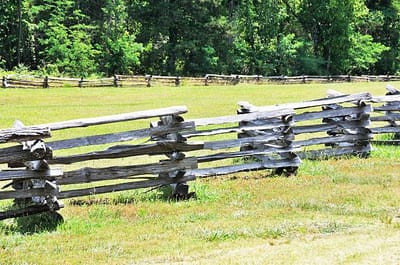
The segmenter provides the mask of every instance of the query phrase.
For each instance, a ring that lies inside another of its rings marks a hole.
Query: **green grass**
[[[376,146],[370,158],[364,159],[352,158],[321,161],[303,161],[297,177],[271,177],[270,171],[248,172],[221,177],[198,180],[190,183],[190,190],[196,192],[198,198],[187,201],[171,201],[161,190],[146,192],[140,190],[65,200],[66,207],[60,211],[65,221],[56,227],[33,226],[24,219],[0,221],[0,264],[172,264],[357,264],[362,263],[383,264],[396,264],[400,259],[400,192],[400,156],[398,147]],[[187,105],[189,110],[185,118],[199,118],[234,114],[237,107],[236,101],[246,100],[256,105],[266,105],[300,101],[324,97],[326,89],[334,89],[347,93],[366,91],[378,95],[384,95],[384,84],[380,83],[333,84],[207,87],[102,88],[84,89],[67,88],[43,90],[0,90],[0,124],[2,128],[10,127],[15,119],[20,119],[28,125],[179,105]],[[90,134],[139,128],[149,125],[147,120],[127,123],[107,125],[54,133],[54,138],[58,139]],[[8,202],[0,202],[0,206],[5,207]],[[111,165],[112,161],[106,160],[105,164]]]

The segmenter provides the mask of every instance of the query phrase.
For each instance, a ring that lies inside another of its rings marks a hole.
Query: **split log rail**
[[[14,200],[16,207],[0,213],[0,220],[48,211],[56,211],[63,207],[62,199],[143,188],[155,188],[168,185],[173,186],[173,196],[180,198],[190,197],[188,182],[197,178],[214,177],[233,173],[267,169],[279,174],[291,175],[295,174],[303,159],[323,159],[328,157],[354,155],[366,158],[370,154],[373,134],[388,133],[400,133],[400,128],[396,123],[400,118],[400,92],[390,86],[385,97],[373,97],[368,93],[346,95],[335,91],[329,91],[328,97],[309,101],[268,106],[255,106],[247,102],[239,102],[240,107],[235,115],[187,120],[181,116],[188,111],[185,106],[143,111],[93,118],[88,118],[30,126],[25,126],[20,122],[16,122],[13,128],[0,130],[0,143],[8,144],[0,150],[0,164],[6,164],[9,168],[0,171],[0,182],[4,188],[0,191],[0,200]],[[55,131],[137,120],[148,121],[150,126],[119,132],[65,139],[45,142]],[[9,145],[17,141],[18,145]]]
[[[293,132],[296,139],[292,144],[293,148],[297,149],[296,153],[300,158],[317,159],[348,155],[352,155],[367,156],[371,150],[370,140],[372,139],[372,134],[369,128],[370,120],[371,105],[365,103],[371,99],[371,95],[367,93],[351,95],[342,95],[298,103],[292,103],[273,106],[267,106],[263,107],[255,106],[247,102],[240,102],[240,111],[255,113],[271,109],[282,108],[291,108],[295,110]]]
[[[200,86],[219,85],[234,85],[246,83],[259,84],[291,84],[314,83],[347,82],[377,82],[400,81],[400,76],[385,75],[373,76],[356,76],[346,75],[324,76],[310,76],[306,75],[298,76],[273,76],[251,75],[244,75],[234,74],[230,75],[208,74],[203,77],[159,76],[161,75],[114,75],[114,77],[94,79],[76,78],[46,77],[39,77],[23,75],[11,75],[2,77],[2,88],[38,88],[73,87],[141,87],[164,86],[175,86],[196,85]]]
[[[386,134],[387,135],[393,135],[390,137],[385,137],[389,139],[375,139],[372,143],[381,144],[399,145],[400,143],[400,91],[390,85],[386,85],[387,92],[385,96],[378,97],[374,97],[372,100],[374,104],[374,115],[370,118],[374,125],[371,130],[374,135]]]
[[[244,171],[284,167],[297,167],[300,161],[296,156],[277,159],[274,154],[282,152],[281,148],[291,151],[288,146],[280,147],[275,143],[265,150],[242,150],[243,146],[258,144],[267,144],[287,138],[286,132],[292,125],[293,110],[289,109],[200,119],[185,121],[182,116],[187,110],[184,106],[137,112],[94,118],[89,118],[24,127],[22,123],[18,123],[18,128],[0,130],[2,143],[20,142],[20,145],[5,147],[0,149],[0,163],[7,164],[9,168],[0,172],[0,181],[5,184],[0,192],[0,200],[14,199],[19,207],[0,213],[0,219],[22,216],[47,211],[55,211],[63,207],[61,199],[143,188],[151,188],[170,185],[174,187],[173,195],[178,198],[190,196],[189,189],[186,183],[199,177],[209,177]],[[50,132],[67,129],[143,119],[150,119],[157,117],[161,120],[149,123],[151,127],[122,132],[45,142],[41,139],[50,136]],[[273,133],[258,136],[237,139],[236,134],[255,129],[274,129]],[[258,120],[272,120],[271,124],[259,126],[246,126],[241,123]],[[264,157],[263,161],[257,161],[242,159],[255,155]],[[79,151],[86,146],[91,146],[97,150],[85,152]],[[111,160],[109,167],[102,167],[105,159]],[[82,187],[77,184],[91,183],[89,187]],[[120,165],[125,160],[128,165]],[[87,167],[87,163],[96,167]]]

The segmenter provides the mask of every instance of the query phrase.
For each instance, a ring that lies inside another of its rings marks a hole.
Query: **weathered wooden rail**
[[[159,76],[161,75],[115,75],[112,77],[95,79],[73,78],[47,77],[39,77],[23,75],[11,75],[2,77],[2,88],[40,88],[63,87],[140,87],[165,86],[204,85],[202,86],[217,85],[234,85],[243,83],[264,84],[274,83],[275,84],[290,84],[313,83],[346,82],[377,82],[400,81],[400,76],[387,75],[369,76],[364,75],[362,76],[340,75],[328,76],[310,76],[306,75],[298,76],[277,76],[245,75],[233,74],[231,75],[208,74],[203,77]]]
[[[196,161],[192,160],[175,162],[173,161],[160,163],[130,166],[118,166],[99,169],[86,167],[81,169],[63,172],[63,170],[50,168],[50,165],[70,164],[95,159],[116,158],[157,153],[165,153],[174,148],[179,143],[165,141],[153,143],[146,145],[118,146],[111,147],[105,150],[98,151],[98,156],[95,152],[84,154],[75,154],[64,156],[55,155],[56,151],[91,145],[97,145],[101,144],[123,142],[145,137],[152,137],[160,135],[168,135],[184,128],[189,124],[175,124],[159,126],[155,128],[134,130],[129,132],[76,138],[45,143],[42,138],[49,136],[49,132],[58,130],[92,126],[97,125],[157,117],[173,117],[181,115],[187,111],[186,107],[175,107],[163,109],[144,111],[87,119],[81,119],[63,122],[44,124],[32,127],[23,127],[19,124],[19,128],[3,130],[0,134],[5,135],[3,142],[19,141],[23,144],[0,149],[0,163],[6,163],[12,169],[0,171],[0,180],[10,182],[5,185],[6,189],[0,193],[0,199],[17,199],[17,204],[26,205],[27,213],[34,213],[33,209],[36,205],[39,211],[58,210],[61,206],[58,199],[82,195],[86,195],[108,191],[114,191],[126,189],[126,187],[149,187],[156,183],[160,185],[167,181],[162,179],[140,178],[135,182],[116,185],[109,187],[97,187],[97,189],[74,189],[67,191],[60,191],[60,185],[73,184],[97,181],[107,179],[128,178],[138,175],[171,170],[177,167],[182,168],[196,166]],[[25,213],[21,208],[14,211],[8,211],[0,214],[0,219]],[[194,147],[182,143],[182,149],[189,149]]]
[[[286,132],[292,125],[292,110],[288,109],[201,119],[185,121],[181,115],[187,111],[185,106],[93,118],[89,118],[24,127],[20,122],[17,128],[1,130],[2,143],[17,141],[22,144],[0,149],[0,163],[7,164],[9,169],[0,171],[0,181],[5,184],[0,192],[0,200],[14,199],[19,208],[0,213],[0,219],[21,216],[46,211],[56,211],[63,206],[60,199],[142,188],[158,187],[168,185],[174,185],[174,196],[185,197],[190,195],[186,182],[199,177],[209,177],[243,171],[284,167],[297,167],[300,162],[296,156],[277,159],[273,154],[282,152],[276,142],[288,138],[287,143],[291,139]],[[50,136],[50,132],[67,129],[142,119],[156,118],[161,119],[147,128],[142,128],[129,131],[44,142],[43,138]],[[261,136],[236,139],[236,134],[255,129],[271,129],[275,131]],[[262,144],[267,145],[273,142],[275,147],[256,151],[241,149],[251,144]],[[267,125],[259,126],[247,126],[242,123],[257,120],[274,121]],[[265,158],[261,161],[255,161],[242,159],[256,154]],[[85,146],[92,146],[97,150],[85,152],[78,151]],[[77,187],[76,184],[91,183],[90,187]],[[112,159],[107,163],[108,167],[103,166],[104,159]],[[285,143],[286,152],[290,151],[290,144]],[[131,141],[141,140],[141,144],[136,144]],[[216,162],[220,166],[210,165],[210,162]],[[124,166],[120,163],[123,159],[127,160]],[[97,166],[85,166],[88,162]]]
[[[374,114],[371,118],[373,125],[371,128],[371,130],[374,135],[387,134],[392,134],[391,139],[374,139],[373,143],[385,144],[389,144],[396,145],[400,144],[400,128],[399,124],[400,120],[400,91],[390,85],[386,86],[387,92],[385,96],[378,97],[374,97],[372,100],[374,104]]]
[[[206,155],[197,157],[199,165],[209,162],[233,159],[240,159],[236,164],[228,163],[228,165],[215,167],[202,167],[192,170],[195,176],[204,177],[222,175],[242,171],[247,171],[265,169],[280,169],[299,166],[300,161],[293,151],[291,143],[294,138],[291,128],[293,125],[293,110],[289,108],[270,110],[255,113],[248,113],[230,116],[202,119],[194,120],[196,127],[196,132],[184,136],[190,138],[214,135],[223,135],[223,140],[209,141],[204,142],[204,150],[208,150]],[[207,129],[208,125],[213,125],[213,130]],[[260,147],[256,149],[248,148],[252,146]],[[255,156],[258,159],[248,159]],[[254,130],[258,133],[251,134]]]
[[[0,193],[0,200],[14,200],[16,207],[0,213],[0,219],[22,216],[48,211],[56,211],[63,207],[61,199],[143,188],[155,188],[167,185],[173,186],[173,196],[186,198],[191,196],[187,182],[199,178],[212,177],[245,171],[269,169],[278,174],[295,174],[303,159],[321,159],[330,157],[355,155],[365,157],[370,154],[373,134],[390,133],[400,134],[400,128],[397,123],[400,118],[400,92],[389,86],[387,96],[373,97],[368,93],[348,95],[329,90],[328,97],[310,101],[269,106],[254,106],[247,102],[239,102],[240,108],[235,115],[189,120],[184,120],[183,115],[188,111],[185,106],[143,111],[93,118],[88,118],[30,126],[25,126],[17,121],[13,128],[0,130],[0,143],[7,143],[6,147],[0,148],[0,164],[5,164],[9,167],[0,171],[0,182],[3,187]],[[61,130],[139,120],[149,121],[149,126],[136,128],[126,131],[87,136],[60,140],[44,140],[50,138],[52,133]],[[20,144],[9,146],[13,141]]]
[[[372,138],[372,134],[369,128],[371,107],[367,102],[371,100],[371,95],[367,93],[350,95],[337,95],[326,98],[298,103],[293,103],[271,106],[258,107],[246,102],[239,102],[241,112],[249,112],[254,113],[271,109],[282,108],[291,108],[295,110],[293,132],[295,136],[296,140],[293,141],[292,146],[297,149],[296,153],[300,158],[315,159],[326,158],[334,156],[353,155],[367,156],[371,149],[370,141]]]

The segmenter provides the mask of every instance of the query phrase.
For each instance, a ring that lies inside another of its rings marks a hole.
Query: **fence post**
[[[43,84],[43,88],[49,88],[48,77],[49,76],[45,76],[44,79]]]
[[[24,179],[12,179],[12,181],[9,185],[20,195],[15,197],[14,204],[20,208],[7,211],[1,214],[1,218],[19,217],[46,212],[53,212],[51,218],[57,219],[53,221],[59,221],[63,218],[60,215],[54,212],[64,207],[64,204],[58,200],[56,196],[59,192],[59,188],[56,184],[55,178],[63,175],[61,170],[51,171],[46,159],[51,159],[52,155],[52,151],[41,139],[22,141],[21,152],[29,152],[30,157],[15,161],[9,161],[9,167],[20,167],[25,166],[27,171],[34,171],[36,175],[32,175],[32,178]],[[23,128],[23,123],[18,123],[13,127],[17,129]]]
[[[8,86],[7,77],[5,76],[3,76],[2,81],[2,86],[3,88],[7,88]]]
[[[205,86],[208,86],[208,82],[209,78],[208,73],[205,77]]]
[[[231,83],[234,85],[235,85],[239,84],[240,80],[240,79],[239,75],[236,75],[235,77],[231,79]]]
[[[178,75],[175,79],[175,86],[180,86],[180,78]]]
[[[400,95],[400,91],[393,87],[389,85],[386,88],[387,92],[385,95],[387,96]],[[392,106],[399,106],[399,102],[397,101],[393,102],[388,102],[385,104],[384,105],[385,107]],[[394,119],[392,120],[389,119],[388,122],[390,127],[397,127],[399,126]],[[385,116],[389,116],[388,117],[392,116],[396,116],[395,112],[389,110],[385,112]],[[399,140],[400,138],[400,132],[395,132],[394,135],[393,139],[395,140]]]
[[[164,172],[158,175],[161,178],[171,178],[175,180],[171,186],[173,190],[172,193],[172,197],[176,199],[187,199],[191,198],[194,194],[194,192],[189,193],[189,187],[186,181],[180,181],[179,179],[185,176],[186,172],[186,168],[182,168],[171,172]],[[157,136],[157,138],[153,139],[162,144],[164,141],[166,144],[177,143],[184,143],[187,139],[181,135],[178,131],[172,131],[172,132],[165,135]],[[175,127],[184,121],[182,117],[178,115],[169,115],[165,116],[162,116],[156,126],[166,126]],[[171,161],[177,161],[185,159],[185,154],[178,150],[173,151],[165,154]]]
[[[151,87],[151,83],[152,75],[147,75],[145,78],[145,79],[147,83],[146,87],[147,85],[147,87]]]
[[[294,123],[293,115],[295,110],[291,110],[293,114],[284,115],[284,116],[261,120],[248,121],[239,123],[239,127],[243,128],[247,126],[255,127],[259,126],[261,127],[270,125],[279,121],[282,125],[271,126],[267,129],[259,129],[251,130],[238,134],[238,138],[254,137],[261,136],[276,136],[276,140],[270,140],[263,143],[260,139],[260,144],[252,145],[248,145],[241,147],[241,151],[254,150],[266,151],[269,147],[271,154],[279,157],[287,162],[290,161],[291,166],[277,166],[273,168],[275,174],[280,175],[291,176],[297,174],[298,167],[300,160],[297,155],[293,152],[292,143],[295,137],[293,129]],[[243,114],[257,112],[258,110],[252,105],[246,102],[239,103],[241,108],[236,112],[239,114]],[[266,155],[260,155],[255,158],[262,160],[270,160],[271,158]],[[281,150],[276,154],[276,150]],[[277,165],[280,160],[276,160]],[[271,148],[268,146],[275,146]]]
[[[323,123],[334,125],[336,128],[328,130],[326,133],[332,137],[336,137],[341,135],[346,136],[355,136],[358,140],[351,140],[347,142],[334,142],[325,145],[338,148],[352,148],[351,154],[357,155],[361,157],[368,157],[370,153],[371,147],[370,141],[372,138],[370,129],[366,127],[370,122],[370,113],[371,109],[370,105],[366,105],[364,101],[360,100],[360,101],[355,103],[358,109],[358,113],[328,118],[323,118]],[[345,108],[338,104],[330,104],[322,107],[323,111],[336,110],[340,110]]]
[[[119,87],[120,86],[119,81],[119,79],[117,75],[114,75],[114,77],[113,81],[114,87]]]
[[[83,80],[83,76],[78,82],[78,86],[81,87],[83,86],[84,78]]]

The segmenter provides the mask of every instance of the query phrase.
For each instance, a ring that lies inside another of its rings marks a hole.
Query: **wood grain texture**
[[[194,130],[194,122],[185,122],[168,126],[160,126],[148,128],[129,131],[117,133],[98,135],[83,137],[57,141],[46,143],[54,150],[58,150],[84,146],[105,144],[109,143],[113,143],[129,141],[145,138],[156,137],[162,135],[176,132],[181,131],[190,131]]]
[[[176,106],[174,107],[142,111],[113,115],[100,117],[79,119],[72,120],[60,122],[51,123],[36,125],[36,127],[43,128],[49,128],[52,130],[58,130],[72,128],[82,127],[86,127],[96,125],[119,122],[136,120],[140,119],[144,119],[169,115],[176,115],[183,114],[187,112],[187,106]]]
[[[0,143],[14,142],[19,141],[17,142],[27,141],[46,138],[51,137],[50,129],[47,127],[38,127],[34,126],[36,127],[13,128],[0,130]]]
[[[53,180],[62,176],[63,176],[63,171],[60,169],[49,169],[47,170],[42,171],[22,170],[6,170],[0,171],[0,181],[9,180],[13,180],[32,179],[42,179]]]
[[[184,152],[188,151],[201,150],[204,148],[203,142],[189,143],[179,143],[172,141],[164,141],[151,144],[143,145],[126,145],[114,146],[102,151],[93,152],[62,157],[56,157],[48,162],[54,164],[68,164],[90,160],[107,159],[119,158],[126,157],[144,155],[157,155],[175,152],[179,151]]]
[[[156,175],[165,172],[169,172],[173,171],[197,168],[197,158],[188,158],[183,160],[171,161],[162,161],[159,163],[147,164],[143,165],[125,166],[116,167],[98,168],[83,168],[73,171],[65,172],[63,177],[57,181],[57,185],[64,185],[82,183],[87,183],[96,181],[118,179],[129,178],[133,176],[139,176],[143,178],[143,176],[148,174],[152,175]]]

